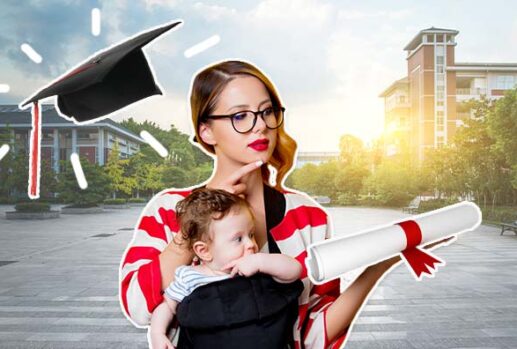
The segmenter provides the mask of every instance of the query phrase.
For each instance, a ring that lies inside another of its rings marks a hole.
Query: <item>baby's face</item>
[[[223,218],[219,220],[213,220],[211,224],[211,234],[212,240],[209,244],[209,249],[213,258],[212,263],[214,268],[221,270],[223,266],[232,261],[247,255],[258,252],[258,247],[254,235],[254,223],[251,215],[247,209],[243,207],[234,208]]]

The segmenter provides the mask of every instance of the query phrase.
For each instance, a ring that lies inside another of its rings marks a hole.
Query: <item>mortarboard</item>
[[[20,103],[20,109],[24,109],[28,104],[33,104],[32,112],[33,116],[30,151],[29,198],[34,199],[39,199],[40,155],[41,119],[39,101],[48,97],[57,96],[57,110],[60,115],[79,124],[94,122],[107,115],[137,101],[150,96],[162,93],[156,83],[152,72],[142,48],[151,41],[162,34],[182,23],[182,21],[176,21],[139,34],[107,49],[98,52],[82,63],[40,90],[31,97]]]

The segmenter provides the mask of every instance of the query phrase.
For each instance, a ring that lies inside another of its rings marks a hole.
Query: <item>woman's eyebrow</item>
[[[243,105],[238,105],[230,107],[227,111],[228,112],[229,112],[234,109],[239,108],[250,108],[250,106],[246,104],[241,104]],[[267,98],[269,99],[263,100],[263,101],[259,103],[258,107],[259,107],[268,102],[271,102],[271,99]]]

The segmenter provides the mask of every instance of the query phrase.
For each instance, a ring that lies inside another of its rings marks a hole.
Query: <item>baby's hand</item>
[[[246,276],[247,277],[255,274],[260,271],[262,260],[262,253],[257,253],[255,254],[247,255],[233,261],[227,264],[223,268],[223,270],[227,270],[231,269],[230,273],[232,277],[238,274],[242,276]]]
[[[165,334],[159,333],[151,333],[151,339],[152,349],[175,349],[175,348]]]

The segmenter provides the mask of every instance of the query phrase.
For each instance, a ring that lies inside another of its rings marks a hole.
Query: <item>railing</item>
[[[479,95],[486,94],[486,89],[484,88],[457,88],[456,90],[456,94],[459,95]]]

